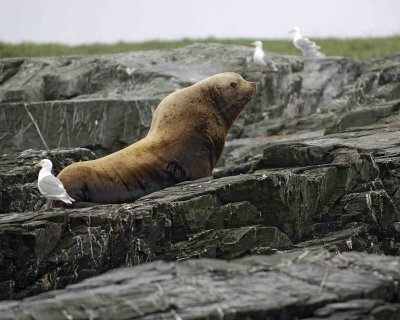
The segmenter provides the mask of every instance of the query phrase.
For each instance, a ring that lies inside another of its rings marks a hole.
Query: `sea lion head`
[[[227,72],[214,75],[202,81],[206,86],[209,94],[212,100],[212,103],[218,114],[223,118],[226,125],[229,128],[242,110],[256,92],[256,87],[255,83],[244,80],[241,75],[231,72]]]

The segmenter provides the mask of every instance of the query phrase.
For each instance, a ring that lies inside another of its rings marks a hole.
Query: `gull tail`
[[[65,192],[64,197],[60,199],[60,200],[64,202],[64,203],[71,204],[76,201],[74,200],[76,199],[74,199]]]

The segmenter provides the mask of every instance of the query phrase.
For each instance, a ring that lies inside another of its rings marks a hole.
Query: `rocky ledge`
[[[0,213],[0,299],[24,299],[0,304],[1,314],[8,319],[53,318],[113,318],[115,311],[126,318],[141,317],[145,319],[270,318],[380,319],[397,317],[400,299],[398,290],[400,238],[400,54],[368,62],[359,62],[339,57],[311,60],[271,55],[279,71],[258,70],[245,60],[252,50],[241,46],[195,45],[183,49],[96,57],[73,57],[0,60],[0,110],[6,126],[0,129]],[[146,196],[130,204],[100,206],[88,209],[40,211],[43,200],[36,187],[37,172],[31,165],[46,156],[53,160],[56,173],[66,165],[76,161],[91,159],[135,141],[146,133],[153,109],[165,94],[214,73],[233,70],[258,83],[258,94],[236,122],[230,133],[219,165],[212,180],[186,182]],[[129,267],[79,282],[84,279],[121,266]],[[51,150],[43,151],[44,140]],[[155,260],[172,261],[148,263]],[[26,298],[50,290],[36,297]]]
[[[123,268],[70,286],[66,289],[50,292],[18,302],[14,301],[0,303],[0,312],[3,319],[155,319],[332,319],[397,319],[400,312],[400,302],[398,304],[400,272],[400,258],[396,258],[358,253],[346,253],[338,255],[323,251],[318,254],[292,252],[273,256],[252,256],[229,262],[221,260],[200,259],[176,263],[154,262],[142,265],[135,268]]]

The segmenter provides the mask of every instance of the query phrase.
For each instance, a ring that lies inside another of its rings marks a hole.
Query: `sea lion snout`
[[[250,93],[252,97],[256,92],[257,88],[257,87],[255,82],[253,82],[246,80],[239,75],[241,80],[241,87],[242,87],[244,92]]]
[[[245,92],[244,99],[249,99],[255,95],[257,88],[256,83],[248,81],[244,79],[243,80],[244,85],[244,89],[243,91]]]
[[[255,94],[257,90],[257,86],[256,83],[247,81],[249,84],[253,95]]]

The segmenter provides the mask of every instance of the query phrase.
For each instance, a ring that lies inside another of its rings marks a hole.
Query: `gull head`
[[[299,33],[300,31],[299,27],[295,27],[288,32],[290,33]]]
[[[40,167],[45,168],[51,170],[53,165],[51,161],[48,159],[45,159],[41,160],[38,164],[37,162],[34,166],[36,167]]]
[[[254,45],[254,46],[262,48],[262,42],[260,41],[256,41],[250,44],[253,45]]]

